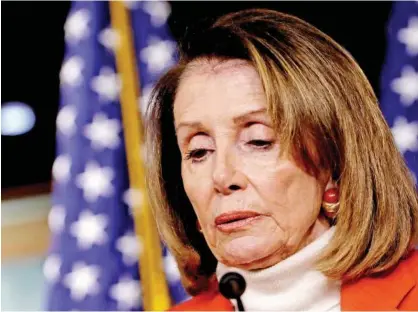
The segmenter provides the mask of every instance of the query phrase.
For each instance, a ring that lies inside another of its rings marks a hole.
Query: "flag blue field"
[[[121,81],[116,69],[114,50],[120,38],[110,24],[109,2],[74,1],[64,26],[66,50],[60,74],[60,88],[61,100],[57,117],[56,158],[52,168],[53,180],[52,208],[48,220],[52,235],[51,246],[43,268],[48,287],[45,310],[143,310],[140,277],[138,271],[138,254],[146,251],[136,237],[131,209],[133,202],[141,200],[141,192],[129,188],[127,165],[119,96]],[[155,82],[175,61],[175,41],[170,37],[167,22],[171,9],[167,3],[160,1],[125,1],[131,17],[141,89],[141,112],[145,110],[145,104]],[[166,276],[173,303],[181,302],[188,297],[180,283],[178,270],[172,256],[164,248],[163,253]]]
[[[388,23],[387,50],[386,59],[382,72],[380,102],[382,110],[391,129],[398,148],[404,156],[415,180],[415,182],[418,175],[418,163],[417,159],[418,155],[418,1],[401,1],[393,3],[391,15]]]

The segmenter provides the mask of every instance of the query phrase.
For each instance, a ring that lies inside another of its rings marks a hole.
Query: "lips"
[[[231,212],[222,214],[215,218],[215,223],[216,227],[220,230],[226,232],[230,232],[241,229],[246,226],[251,224],[252,222],[257,220],[262,216],[258,213],[251,211],[237,211],[235,212]]]

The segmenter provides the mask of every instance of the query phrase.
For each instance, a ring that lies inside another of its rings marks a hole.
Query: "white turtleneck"
[[[218,280],[227,272],[236,272],[241,274],[246,281],[246,289],[241,298],[246,311],[252,310],[289,311],[306,311],[310,310],[325,311],[340,311],[340,295],[341,283],[329,280],[328,278],[318,271],[314,270],[314,263],[322,248],[326,246],[330,239],[335,229],[332,227],[311,243],[293,255],[273,266],[263,270],[249,271],[226,266],[219,262],[217,268],[216,273]],[[231,299],[232,304],[237,308],[236,301]]]

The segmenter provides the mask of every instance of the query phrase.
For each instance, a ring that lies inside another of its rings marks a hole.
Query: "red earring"
[[[337,188],[331,188],[324,192],[322,205],[324,209],[325,215],[329,218],[334,219],[336,216],[338,210],[339,204],[339,192]]]

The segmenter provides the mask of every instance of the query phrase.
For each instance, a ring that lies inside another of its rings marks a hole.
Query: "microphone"
[[[221,277],[219,284],[219,290],[223,296],[229,299],[237,299],[238,311],[245,311],[243,304],[240,298],[244,292],[246,287],[246,283],[244,278],[239,274],[235,272],[230,272]]]

